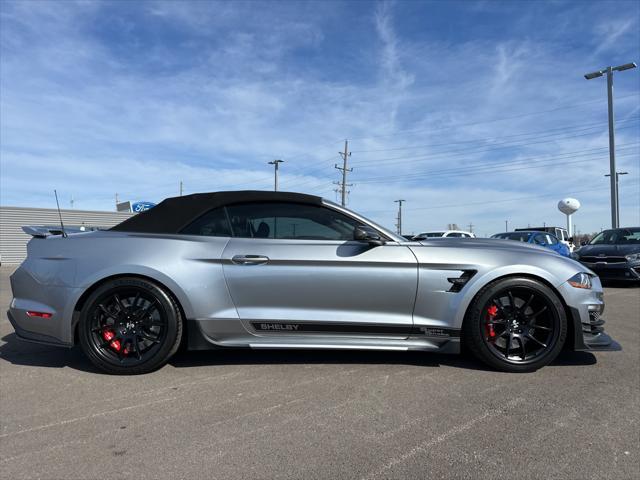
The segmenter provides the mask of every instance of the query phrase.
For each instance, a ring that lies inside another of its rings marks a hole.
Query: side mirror
[[[367,242],[369,245],[376,246],[380,246],[385,244],[385,242],[377,231],[370,227],[365,225],[361,225],[354,228],[354,240],[363,242]]]
[[[574,243],[574,237],[570,237],[568,240],[569,243]]]

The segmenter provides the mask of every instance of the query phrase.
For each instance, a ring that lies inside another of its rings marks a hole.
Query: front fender
[[[546,270],[532,265],[522,264],[504,266],[493,269],[482,274],[478,273],[465,286],[459,294],[464,294],[457,298],[457,304],[455,307],[454,324],[454,328],[461,328],[468,308],[472,301],[481,289],[488,284],[501,278],[512,276],[526,276],[538,278],[550,285],[556,290],[567,279],[560,279],[555,276]]]

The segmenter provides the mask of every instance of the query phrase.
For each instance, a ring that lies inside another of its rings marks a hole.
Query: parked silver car
[[[165,364],[184,341],[190,349],[246,347],[257,349],[290,348],[386,350],[415,350],[458,353],[463,342],[476,357],[498,370],[518,372],[535,370],[551,362],[564,347],[577,350],[609,350],[619,348],[603,331],[603,292],[598,277],[579,263],[539,247],[498,240],[460,239],[409,241],[332,202],[304,194],[246,191],[199,194],[167,199],[154,208],[129,219],[109,230],[69,235],[51,235],[39,228],[25,227],[34,237],[28,244],[28,257],[10,278],[14,297],[8,315],[19,338],[70,347],[78,343],[94,365],[107,372],[128,374],[148,372]]]

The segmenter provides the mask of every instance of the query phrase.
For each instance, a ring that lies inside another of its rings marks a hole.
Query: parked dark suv
[[[603,231],[594,237],[589,244],[581,247],[573,252],[573,258],[579,261],[599,275],[603,280],[616,280],[640,282],[640,227],[631,227],[607,230]]]

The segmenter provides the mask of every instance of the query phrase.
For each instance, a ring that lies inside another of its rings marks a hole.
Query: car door
[[[375,334],[406,337],[410,331],[418,277],[417,260],[409,248],[393,241],[377,247],[353,239],[353,229],[362,222],[335,209],[324,206],[281,202],[234,204],[226,208],[234,234],[223,252],[223,268],[229,291],[242,321],[248,330],[258,335],[279,334],[292,335],[308,332],[321,332],[328,335],[366,335]]]

